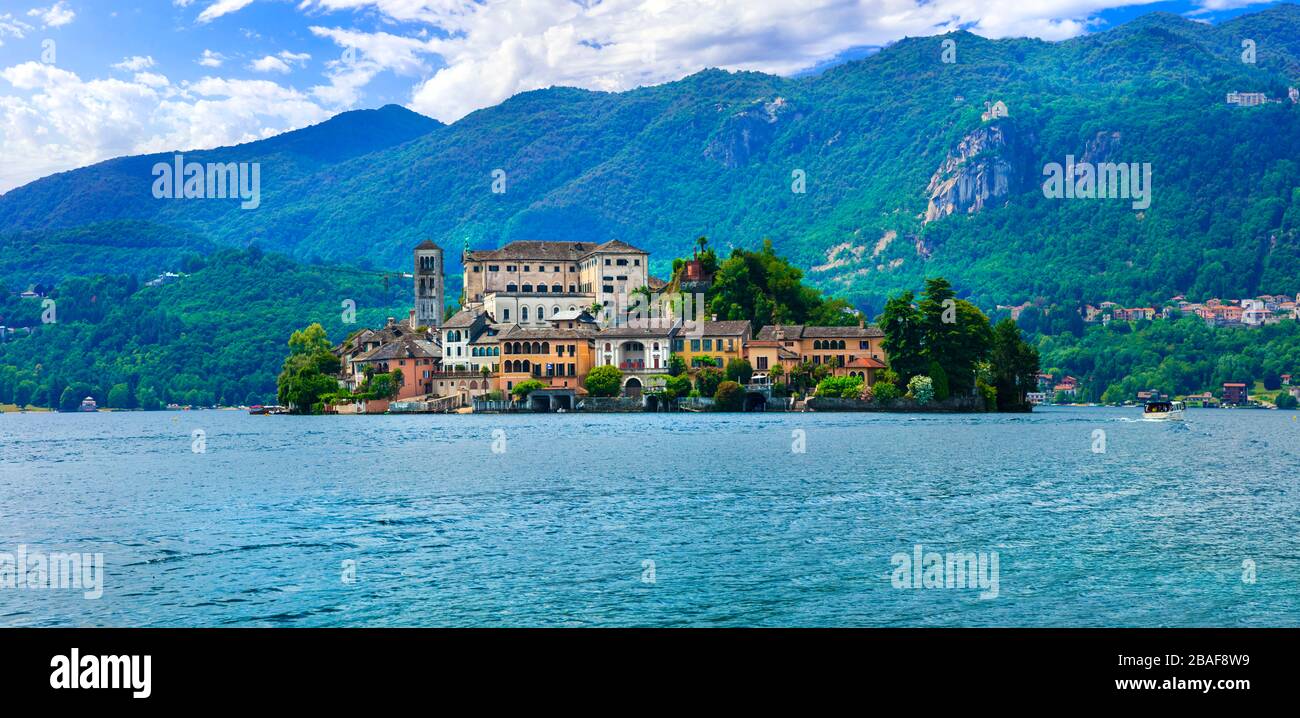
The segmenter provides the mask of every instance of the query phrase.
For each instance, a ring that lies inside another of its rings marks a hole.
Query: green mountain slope
[[[664,85],[613,94],[558,88],[526,93],[442,127],[396,108],[346,115],[299,134],[193,155],[198,159],[262,161],[262,207],[244,212],[232,201],[164,201],[148,196],[152,158],[126,158],[47,178],[0,197],[0,232],[52,230],[127,218],[182,230],[219,245],[258,246],[305,259],[405,268],[412,244],[431,237],[449,250],[449,272],[462,245],[493,246],[514,239],[623,239],[651,251],[659,273],[701,233],[717,247],[757,247],[765,236],[807,270],[815,284],[875,311],[888,293],[941,273],[986,306],[1044,296],[1059,301],[1145,301],[1185,292],[1192,297],[1300,290],[1300,189],[1300,107],[1285,100],[1288,86],[1300,86],[1300,7],[1281,4],[1215,27],[1158,12],[1111,30],[1059,43],[1022,39],[991,41],[966,33],[903,40],[867,58],[799,79],[710,70]],[[1142,212],[1119,200],[1050,200],[1041,194],[1042,167],[1067,157],[1151,164],[1153,177],[1152,205]],[[971,213],[963,203],[953,214],[926,221],[934,183],[991,182],[997,189]],[[1284,103],[1244,109],[1225,105],[1229,91],[1263,91]],[[984,102],[999,100],[1010,108],[1009,118],[982,122]],[[942,39],[956,41],[957,62],[941,62]],[[1256,63],[1242,62],[1241,40],[1257,45]],[[505,192],[493,193],[494,170],[504,171]],[[796,170],[806,179],[806,193],[791,191]],[[963,158],[963,140],[981,149]]]

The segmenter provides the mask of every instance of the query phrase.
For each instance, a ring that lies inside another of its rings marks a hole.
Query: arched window
[[[502,313],[503,311],[503,321],[510,321],[510,312],[508,308],[503,308]]]
[[[552,293],[562,293],[563,289],[561,284],[556,284],[552,286]]]
[[[520,307],[521,317],[521,321],[526,322],[528,321],[528,308],[525,306]]]
[[[522,372],[526,372],[530,371],[531,367],[531,362],[527,359],[523,360],[519,369]]]
[[[541,343],[537,342],[532,342],[532,354],[538,354],[542,353]]]
[[[517,292],[518,288],[516,284],[512,283],[508,283],[506,290],[508,292]]]
[[[522,288],[522,292],[527,293],[531,293],[533,290],[533,285],[529,284],[523,284]]]
[[[539,284],[536,289],[537,293],[547,293],[547,286],[543,284]]]
[[[549,342],[543,342],[541,346],[541,354],[549,354],[550,352]]]
[[[545,310],[544,306],[539,305],[537,308],[537,319],[540,321],[545,318]]]
[[[568,307],[568,311],[572,312],[576,311],[576,308],[572,305],[571,305]]]

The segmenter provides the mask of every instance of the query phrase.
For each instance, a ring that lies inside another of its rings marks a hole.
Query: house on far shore
[[[1218,408],[1221,402],[1209,392],[1198,394],[1188,395],[1185,399],[1186,406],[1193,408]]]
[[[1248,403],[1248,393],[1246,384],[1242,383],[1233,383],[1229,382],[1223,384],[1223,394],[1222,403],[1226,405],[1243,405]]]

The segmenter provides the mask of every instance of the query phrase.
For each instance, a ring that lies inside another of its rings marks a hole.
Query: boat
[[[98,411],[97,403],[91,396],[87,396],[82,401],[77,411],[86,412],[94,412]]]
[[[1182,421],[1184,419],[1185,405],[1183,401],[1150,401],[1145,404],[1144,411],[1144,419],[1149,420]]]

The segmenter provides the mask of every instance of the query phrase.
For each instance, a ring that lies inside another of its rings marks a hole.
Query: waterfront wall
[[[926,412],[943,413],[966,412],[981,412],[985,411],[982,397],[951,397],[943,401],[934,401],[924,405],[919,405],[915,401],[901,398],[886,405],[860,399],[848,399],[821,397],[814,397],[806,400],[805,405],[809,411],[844,412]]]

